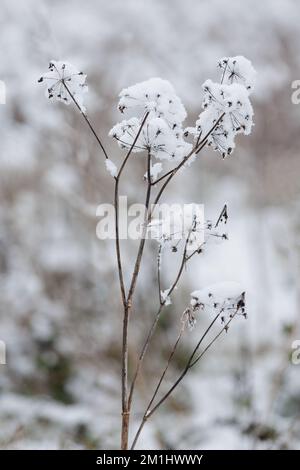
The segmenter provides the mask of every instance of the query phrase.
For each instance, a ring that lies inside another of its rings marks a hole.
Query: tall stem
[[[121,175],[129,158],[143,128],[149,113],[146,113],[141,123],[140,127],[130,148],[127,153],[116,178],[115,185],[115,198],[114,202],[115,206],[115,220],[116,242],[116,252],[120,286],[124,310],[123,321],[122,344],[122,417],[121,440],[121,450],[127,450],[128,446],[128,441],[130,417],[130,409],[128,406],[128,331],[131,307],[131,297],[126,298],[125,286],[123,276],[120,245],[119,228],[119,183]],[[148,154],[147,170],[150,175],[150,154]],[[148,183],[148,187],[147,196],[151,189],[150,183]]]
[[[121,440],[121,450],[127,450],[128,448],[129,423],[130,417],[130,412],[128,408],[128,351],[128,330],[130,311],[130,307],[127,305],[124,310],[123,325],[123,329],[122,356],[122,417]]]
[[[121,442],[121,446],[122,450],[128,450],[128,441],[130,418],[130,413],[131,403],[128,399],[128,333],[131,309],[132,307],[132,299],[137,279],[139,273],[142,256],[145,243],[147,228],[148,211],[150,203],[151,191],[151,155],[148,151],[147,165],[148,185],[146,193],[145,209],[144,222],[141,239],[135,264],[131,282],[128,295],[125,301],[123,323],[122,359],[122,419]],[[116,184],[119,179],[120,171],[116,181]],[[116,254],[119,254],[118,249]]]

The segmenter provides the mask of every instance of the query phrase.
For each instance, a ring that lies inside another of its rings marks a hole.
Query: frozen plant
[[[88,90],[86,83],[86,75],[76,69],[74,66],[67,62],[57,61],[52,60],[49,64],[49,71],[42,76],[39,80],[40,83],[45,83],[46,87],[46,96],[51,100],[57,100],[69,105],[74,98],[82,110],[84,110],[83,103],[83,96]]]
[[[165,218],[156,218],[156,211],[170,181],[197,160],[199,152],[210,145],[224,157],[233,154],[236,134],[250,135],[253,124],[253,112],[250,97],[255,81],[255,72],[250,62],[242,56],[222,58],[219,62],[221,73],[220,82],[206,81],[203,85],[202,111],[194,126],[184,129],[183,124],[186,117],[185,108],[169,82],[156,77],[127,88],[120,93],[118,108],[122,114],[129,114],[128,118],[113,126],[109,134],[126,153],[121,163],[117,164],[110,159],[101,140],[87,116],[83,106],[83,94],[86,90],[86,77],[66,62],[51,61],[48,72],[39,81],[47,84],[47,95],[69,104],[73,102],[85,120],[105,156],[105,166],[114,183],[115,231],[116,257],[122,304],[123,321],[121,362],[122,366],[122,387],[121,449],[134,449],[145,424],[169,397],[187,374],[199,361],[223,333],[228,331],[230,324],[237,315],[246,318],[245,291],[238,283],[225,283],[207,287],[199,285],[199,290],[193,291],[179,322],[178,333],[152,395],[144,410],[141,421],[129,445],[129,427],[136,384],[144,365],[144,360],[160,319],[166,307],[175,308],[175,293],[186,268],[191,259],[202,254],[207,249],[212,249],[215,242],[226,241],[228,237],[225,227],[228,217],[227,205],[223,207],[217,221],[202,220],[201,215],[192,209],[188,214],[175,213],[172,224]],[[143,158],[146,173],[139,183],[145,187],[145,213],[132,274],[128,278],[122,259],[119,231],[119,187],[124,169],[134,158]],[[151,326],[145,337],[137,362],[130,367],[133,373],[129,374],[128,340],[129,320],[135,312],[136,288],[149,231],[157,244],[157,297],[158,301]],[[208,326],[199,336],[180,374],[171,387],[164,393],[159,393],[172,360],[187,330],[195,329],[199,314],[207,318]],[[164,287],[162,273],[165,259],[173,256],[180,259],[171,285]],[[192,143],[185,139],[190,135],[194,138]]]
[[[222,71],[221,83],[216,83],[208,80],[203,84],[204,98],[202,105],[204,111],[200,114],[195,126],[186,129],[185,135],[192,134],[196,140],[201,136],[206,135],[214,124],[218,123],[207,138],[207,144],[213,147],[213,149],[220,152],[224,158],[232,153],[235,147],[235,138],[238,133],[250,135],[253,124],[253,111],[249,96],[254,87],[256,73],[250,61],[241,56],[230,58],[224,58],[218,63]]]
[[[133,152],[140,153],[146,151],[150,153],[152,157],[160,160],[175,161],[179,161],[191,150],[192,146],[184,140],[182,124],[187,115],[184,107],[170,83],[164,80],[158,78],[154,78],[147,81],[128,88],[120,93],[119,110],[123,113],[127,110],[137,113],[137,116],[121,122],[112,128],[109,135],[117,140],[121,148],[132,149]],[[134,139],[141,125],[142,120],[145,113],[147,114],[147,121],[135,143]]]
[[[245,308],[245,293],[239,284],[234,282],[227,282],[225,283],[220,283],[206,287],[200,290],[191,293],[191,307],[194,312],[200,309],[203,310],[207,310],[211,312],[216,312],[222,323],[224,324],[234,317],[235,313],[243,315],[246,319],[247,315]]]

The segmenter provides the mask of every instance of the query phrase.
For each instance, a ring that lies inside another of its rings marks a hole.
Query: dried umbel
[[[162,162],[181,162],[192,150],[192,145],[184,140],[183,122],[186,117],[186,112],[182,103],[171,84],[167,81],[159,78],[153,78],[125,89],[120,94],[120,99],[118,107],[122,113],[128,112],[136,114],[134,116],[122,121],[114,126],[109,133],[112,138],[116,139],[120,147],[124,149],[130,149],[135,153],[145,153],[150,155],[152,159],[160,160],[158,163],[151,162],[150,175],[151,183],[155,184],[156,181],[163,168]],[[146,114],[147,120],[137,139],[137,133]],[[149,179],[147,171],[144,177],[145,182]]]
[[[234,57],[224,57],[218,62],[218,66],[222,71],[221,83],[228,84],[228,85],[235,84],[239,84],[245,87],[249,94],[253,91],[255,85],[256,77],[256,72],[249,60],[242,56],[238,56]]]
[[[46,87],[46,96],[51,100],[57,100],[69,105],[72,101],[72,95],[82,110],[85,110],[83,103],[84,95],[88,90],[86,83],[86,75],[79,71],[71,64],[67,62],[51,60],[49,64],[49,71],[42,76],[38,81],[41,83],[45,83]]]
[[[236,315],[240,315],[247,319],[247,316],[245,302],[245,291],[238,282],[224,282],[211,285],[191,293],[191,307],[193,311],[201,310],[207,313],[212,313],[219,316],[222,324],[226,324]]]
[[[207,144],[215,150],[220,152],[223,158],[231,154],[235,147],[235,138],[237,134],[241,134],[250,135],[253,124],[253,111],[249,96],[254,87],[256,73],[252,66],[250,61],[241,56],[230,58],[224,58],[220,60],[219,65],[222,70],[221,82],[219,84],[208,79],[203,85],[204,97],[202,105],[204,111],[200,114],[195,126],[186,129],[185,135],[192,134],[196,140],[201,136],[206,135],[211,127],[218,122],[216,127],[207,139]]]
[[[118,106],[119,110],[123,113],[128,110],[136,113],[140,116],[149,111],[149,122],[153,117],[162,118],[168,125],[172,129],[180,128],[187,115],[186,111],[179,97],[177,96],[173,87],[167,80],[163,80],[160,78],[152,78],[148,80],[132,86],[121,91],[120,98]]]

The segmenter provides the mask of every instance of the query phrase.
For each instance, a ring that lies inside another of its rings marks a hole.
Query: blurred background
[[[138,445],[142,448],[198,449],[251,449],[300,448],[300,366],[293,365],[290,359],[293,341],[300,339],[299,319],[300,191],[299,130],[300,106],[291,103],[292,81],[300,78],[300,59],[299,2],[295,0],[254,0],[250,2],[211,0],[146,0],[87,0],[26,0],[2,0],[0,22],[0,79],[6,83],[6,104],[0,107],[0,338],[7,346],[7,365],[0,365],[0,448],[71,449],[117,448],[119,444],[121,311],[113,242],[96,239],[96,207],[102,202],[112,202],[113,182],[105,170],[102,155],[74,107],[48,102],[37,80],[45,72],[51,59],[69,61],[88,75],[89,94],[85,97],[88,113],[114,161],[119,164],[122,154],[116,144],[107,137],[108,131],[120,118],[117,111],[118,93],[123,88],[154,76],[170,80],[188,110],[186,125],[193,125],[201,107],[203,81],[208,78],[218,79],[217,60],[224,56],[245,55],[257,70],[257,85],[252,97],[255,114],[255,126],[252,135],[240,137],[233,155],[223,161],[217,153],[205,150],[194,164],[172,183],[164,200],[204,203],[207,218],[215,218],[226,202],[229,210],[228,241],[209,250],[190,265],[170,307],[166,309],[137,390],[133,421],[135,427],[178,329],[180,315],[191,291],[217,281],[236,280],[246,286],[249,320],[239,319],[190,374],[145,430]],[[156,246],[150,243],[147,249],[133,313],[130,358],[134,361],[154,313],[155,260]],[[134,156],[121,191],[132,202],[139,202],[143,191],[144,160]],[[174,380],[203,327],[200,320],[195,331],[185,337],[171,368],[166,385]],[[126,273],[130,273],[135,246],[123,245]]]

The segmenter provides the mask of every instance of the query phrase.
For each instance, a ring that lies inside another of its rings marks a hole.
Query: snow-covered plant
[[[247,319],[247,314],[245,308],[245,293],[242,289],[239,283],[233,282],[227,282],[223,283],[220,283],[206,287],[191,293],[191,307],[194,312],[198,310],[204,310],[210,312],[216,313],[220,319],[222,324],[225,324],[237,314],[242,315]]]
[[[186,128],[186,135],[192,134],[196,140],[201,136],[208,134],[212,126],[218,122],[214,129],[207,138],[207,144],[213,147],[213,149],[220,152],[224,158],[232,153],[235,147],[235,138],[237,134],[241,134],[250,135],[253,124],[253,111],[249,96],[254,87],[256,73],[250,61],[241,56],[230,58],[224,58],[220,60],[219,65],[222,70],[221,82],[217,83],[207,80],[203,85],[204,96],[202,107],[204,111],[200,114],[195,127]]]
[[[220,152],[223,157],[230,155],[235,147],[235,138],[237,134],[249,135],[253,125],[253,111],[249,96],[253,90],[255,81],[255,72],[250,62],[242,56],[222,58],[219,62],[221,73],[220,82],[206,81],[203,85],[202,111],[194,126],[185,129],[186,110],[171,84],[159,78],[153,78],[125,89],[119,94],[118,110],[129,117],[112,127],[109,134],[126,153],[121,163],[117,164],[110,159],[99,136],[83,108],[83,94],[87,91],[86,76],[66,62],[51,61],[48,72],[38,81],[46,83],[48,97],[69,104],[73,102],[80,111],[105,156],[105,167],[114,182],[115,237],[117,265],[123,310],[122,355],[122,412],[121,449],[129,449],[129,427],[136,384],[144,365],[144,360],[162,314],[168,305],[175,305],[175,292],[188,264],[192,258],[199,256],[216,242],[226,241],[228,236],[224,226],[228,218],[227,205],[223,207],[216,221],[203,220],[193,209],[187,213],[175,213],[172,224],[167,223],[166,218],[157,218],[156,211],[169,182],[196,161],[200,151],[209,146]],[[145,408],[142,419],[134,435],[130,448],[134,449],[145,424],[177,387],[191,368],[195,366],[223,332],[227,332],[230,324],[237,315],[246,318],[245,291],[238,283],[223,283],[207,287],[200,285],[198,290],[192,292],[179,322],[179,332],[150,400]],[[145,212],[132,275],[128,276],[123,265],[120,240],[119,186],[123,171],[131,157],[144,159],[145,173],[140,185],[145,185]],[[151,326],[146,335],[136,364],[131,365],[133,373],[129,375],[128,338],[130,317],[135,313],[136,287],[143,258],[144,249],[149,232],[157,244],[157,273],[158,303]],[[199,337],[180,374],[171,387],[158,398],[158,394],[178,345],[187,330],[195,329],[199,315],[209,320],[209,325]],[[163,286],[163,276],[164,258],[172,256],[179,257],[179,264],[171,285]],[[194,138],[192,143],[186,140],[190,134]],[[213,336],[213,327],[218,329]],[[129,279],[128,286],[124,279]]]
[[[121,148],[128,149],[132,147],[132,151],[136,153],[149,152],[152,158],[162,161],[164,160],[177,162],[182,160],[190,151],[193,146],[184,140],[182,123],[186,117],[186,112],[184,107],[171,85],[168,81],[157,78],[156,77],[123,90],[120,94],[119,109],[123,114],[126,111],[134,112],[138,116],[132,117],[117,124],[111,129],[109,135],[116,139]],[[146,112],[147,116],[147,122],[143,127],[137,140],[134,142],[135,137],[141,125],[142,119]],[[156,171],[153,166],[151,171],[152,175],[160,171],[161,166],[156,167]]]
[[[74,66],[67,62],[57,61],[52,60],[49,64],[49,72],[45,73],[39,80],[40,83],[45,83],[46,87],[46,96],[51,100],[57,100],[69,105],[74,98],[82,110],[84,111],[83,101],[84,95],[88,90],[86,83],[86,75],[76,69]]]

